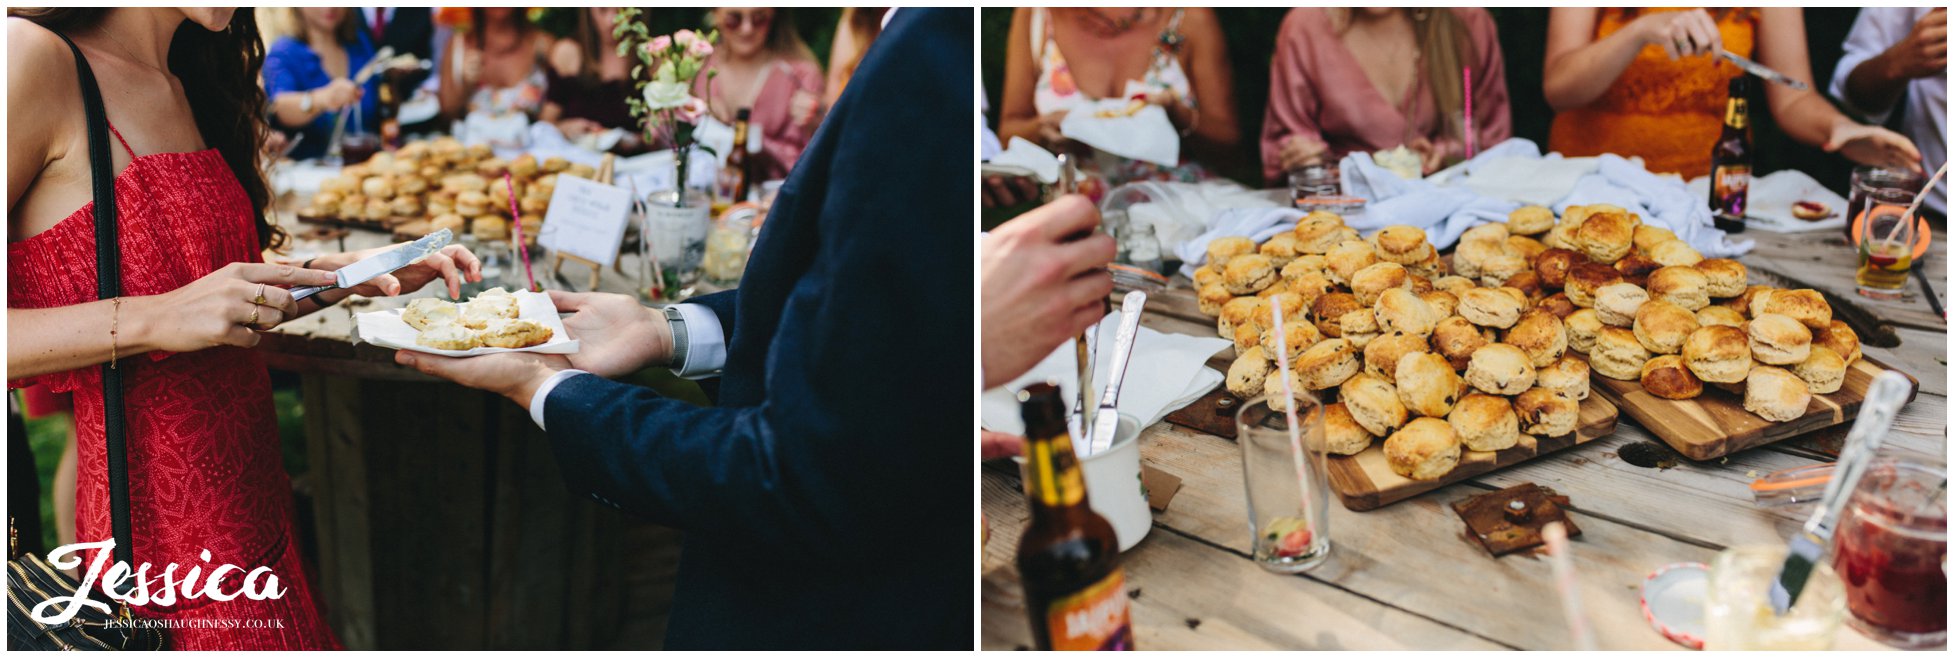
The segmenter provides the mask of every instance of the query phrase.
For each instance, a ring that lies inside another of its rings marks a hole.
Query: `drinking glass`
[[[1871,166],[1858,166],[1851,172],[1845,232],[1851,239],[1860,214],[1867,209],[1870,192],[1882,189],[1899,190],[1910,196],[1918,193],[1924,185],[1924,177],[1908,170],[1888,169]]]
[[[1292,205],[1298,209],[1306,212],[1320,208],[1317,204],[1305,202],[1305,198],[1336,197],[1341,195],[1341,185],[1339,171],[1334,164],[1310,164],[1289,173],[1288,178],[1292,195]]]
[[[737,286],[745,268],[750,247],[750,228],[758,213],[755,207],[745,207],[729,211],[715,222],[707,238],[703,266],[706,278],[713,285],[728,288]]]
[[[1947,625],[1946,526],[1946,469],[1942,466],[1881,458],[1871,463],[1843,513],[1837,535],[1834,566],[1843,581],[1852,626],[1872,638],[1904,649],[1922,649],[1945,645]]]
[[[1279,405],[1287,398],[1279,391],[1248,401],[1237,414],[1238,438],[1243,454],[1243,472],[1247,496],[1249,529],[1252,534],[1253,558],[1262,568],[1279,573],[1296,573],[1313,568],[1327,559],[1331,546],[1328,533],[1328,508],[1330,501],[1324,447],[1322,406],[1308,393],[1295,402],[1296,435],[1292,437],[1288,416]]]
[[[1897,299],[1901,296],[1912,265],[1918,219],[1906,211],[1912,200],[1912,194],[1893,188],[1869,190],[1857,235],[1858,266],[1856,277],[1858,294],[1878,299]]]
[[[1704,608],[1706,633],[1704,649],[1713,651],[1736,650],[1828,650],[1832,645],[1845,610],[1843,585],[1831,566],[1822,562],[1815,565],[1796,604],[1782,617],[1774,614],[1769,605],[1768,592],[1787,554],[1786,545],[1743,545],[1724,550],[1712,560],[1706,586]]]

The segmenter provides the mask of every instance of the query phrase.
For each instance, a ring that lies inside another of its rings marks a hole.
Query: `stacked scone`
[[[437,298],[414,299],[403,311],[401,319],[418,331],[416,343],[423,346],[446,350],[467,350],[479,347],[491,347],[516,349],[543,344],[554,335],[551,328],[533,320],[520,318],[519,303],[514,295],[498,287],[485,291],[466,302],[457,303]]]
[[[1588,365],[1566,354],[1570,340],[1560,314],[1544,305],[1543,288],[1530,266],[1531,258],[1547,249],[1534,239],[1512,235],[1501,225],[1472,230],[1471,277],[1460,275],[1446,265],[1420,228],[1388,226],[1365,241],[1335,214],[1318,211],[1303,218],[1295,229],[1257,245],[1245,238],[1222,238],[1209,244],[1209,262],[1195,273],[1201,310],[1216,317],[1219,334],[1234,341],[1238,355],[1225,380],[1230,392],[1246,398],[1271,393],[1273,406],[1286,405],[1276,358],[1288,360],[1292,389],[1324,395],[1324,437],[1328,452],[1353,456],[1381,437],[1388,464],[1398,474],[1417,480],[1434,480],[1456,468],[1465,450],[1494,451],[1518,445],[1522,435],[1558,438],[1576,430],[1580,401],[1588,395]],[[1272,306],[1281,307],[1284,327],[1270,327]],[[1276,354],[1275,331],[1281,331],[1285,353]]]
[[[510,217],[520,210],[526,242],[533,242],[540,229],[559,176],[592,178],[596,170],[586,165],[574,165],[564,159],[552,157],[540,162],[530,154],[506,161],[495,156],[487,145],[465,146],[450,136],[406,144],[396,151],[377,153],[365,162],[344,167],[339,176],[325,180],[298,216],[307,219],[333,218],[383,227],[398,217],[428,221],[427,232],[447,228],[457,233],[471,232],[479,239],[507,241],[511,236]],[[513,179],[515,206],[511,206],[511,187],[503,178],[505,173]]]

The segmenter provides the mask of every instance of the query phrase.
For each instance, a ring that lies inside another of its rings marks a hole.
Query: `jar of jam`
[[[1834,568],[1844,583],[1852,626],[1866,635],[1893,646],[1912,649],[1945,646],[1947,614],[1945,467],[1883,458],[1871,463],[1842,515],[1836,538]]]

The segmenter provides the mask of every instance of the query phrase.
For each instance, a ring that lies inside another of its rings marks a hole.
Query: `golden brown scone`
[[[1353,294],[1341,292],[1336,292],[1323,295],[1315,300],[1311,305],[1311,319],[1317,326],[1320,332],[1329,337],[1342,337],[1342,332],[1340,321],[1343,315],[1356,311],[1368,309]]]
[[[1557,292],[1542,299],[1535,305],[1536,309],[1545,311],[1564,319],[1579,310],[1564,293]]]
[[[1558,223],[1541,238],[1543,243],[1550,248],[1570,249],[1580,251],[1575,237],[1579,227],[1579,223],[1569,223],[1564,215],[1562,221]]]
[[[519,314],[519,304],[515,297],[497,288],[478,295],[469,301],[460,304],[460,324],[471,329],[484,329],[490,321],[500,319],[516,319]]]
[[[1477,393],[1467,393],[1447,417],[1447,422],[1458,436],[1466,449],[1481,451],[1494,451],[1514,447],[1520,438],[1518,417],[1507,398]]]
[[[1358,350],[1347,341],[1339,338],[1332,338],[1319,342],[1303,352],[1292,365],[1295,379],[1309,390],[1322,390],[1337,386],[1356,374],[1359,368]]]
[[[1816,329],[1828,327],[1832,320],[1832,309],[1821,293],[1811,289],[1774,291],[1766,298],[1762,307],[1764,313],[1784,315],[1800,322],[1809,328]]]
[[[1524,301],[1497,289],[1477,288],[1464,291],[1460,296],[1460,304],[1456,312],[1475,325],[1505,329],[1512,326],[1519,318],[1524,306]]]
[[[1407,290],[1392,287],[1381,293],[1374,307],[1375,318],[1381,331],[1416,335],[1420,337],[1429,336],[1441,316],[1419,296]]]
[[[1235,332],[1231,338],[1238,356],[1244,353],[1248,349],[1261,345],[1261,338],[1265,335],[1264,328],[1269,320],[1258,316],[1235,326]],[[1264,353],[1271,357],[1275,356],[1273,346]]]
[[[1455,313],[1458,303],[1458,298],[1455,294],[1442,290],[1435,290],[1419,294],[1419,297],[1431,307],[1436,317],[1440,319],[1451,316]]]
[[[1449,268],[1435,248],[1428,250],[1426,258],[1418,262],[1406,266],[1407,270],[1413,274],[1428,279],[1433,279],[1450,274]]]
[[[464,351],[481,346],[480,337],[477,332],[458,323],[449,322],[431,325],[417,334],[415,344],[436,349]]]
[[[1701,395],[1703,388],[1703,383],[1685,364],[1681,356],[1666,354],[1652,358],[1645,363],[1641,373],[1640,382],[1645,391],[1658,397],[1675,400],[1691,399]]]
[[[1649,257],[1664,266],[1695,266],[1705,259],[1698,250],[1679,240],[1658,243],[1650,252]]]
[[[1434,289],[1451,293],[1455,296],[1467,289],[1478,287],[1473,281],[1462,276],[1454,275],[1447,275],[1433,280]]]
[[[1352,240],[1335,245],[1326,255],[1326,260],[1329,266],[1328,275],[1332,281],[1341,285],[1348,285],[1357,272],[1378,262],[1374,248],[1367,242],[1359,240]]]
[[[1345,382],[1340,390],[1340,399],[1359,425],[1373,436],[1385,436],[1402,426],[1408,419],[1408,412],[1401,402],[1397,389],[1385,379],[1361,372]]]
[[[1594,295],[1601,287],[1622,282],[1622,275],[1611,266],[1599,263],[1590,262],[1575,265],[1567,274],[1563,291],[1577,307],[1588,308],[1594,307]]]
[[[1518,348],[1527,355],[1531,364],[1537,368],[1546,366],[1561,358],[1566,352],[1568,345],[1567,333],[1563,321],[1552,313],[1542,310],[1533,310],[1523,314],[1520,320],[1504,335],[1502,342]]]
[[[1296,280],[1308,273],[1321,273],[1327,270],[1328,262],[1322,255],[1316,254],[1296,256],[1286,264],[1282,266],[1280,273],[1283,279],[1290,281]]]
[[[1594,307],[1598,317],[1605,324],[1618,327],[1629,327],[1633,325],[1636,314],[1642,306],[1650,300],[1649,294],[1640,287],[1628,282],[1622,282],[1605,286],[1596,291]]]
[[[1410,274],[1400,265],[1388,262],[1379,262],[1366,267],[1354,273],[1349,282],[1352,292],[1362,304],[1368,307],[1375,305],[1378,297],[1385,289],[1399,288],[1409,291],[1411,287]]]
[[[1580,251],[1596,262],[1612,264],[1627,254],[1632,246],[1633,225],[1626,214],[1608,212],[1588,216],[1576,232],[1575,239]]]
[[[460,315],[460,306],[447,300],[436,298],[419,298],[410,301],[401,314],[402,321],[418,330],[427,330],[431,325],[458,322]]]
[[[1271,237],[1257,248],[1258,253],[1269,257],[1273,265],[1279,270],[1298,256],[1296,249],[1296,238],[1293,232],[1282,232]]]
[[[1590,392],[1590,368],[1586,362],[1574,357],[1563,357],[1551,365],[1536,370],[1536,386],[1554,391],[1572,400],[1585,400]]]
[[[1813,346],[1825,346],[1842,357],[1848,366],[1862,358],[1860,343],[1855,331],[1848,325],[1838,320],[1832,320],[1826,327],[1813,332]]]
[[[1696,319],[1699,325],[1704,326],[1719,325],[1735,327],[1741,327],[1746,321],[1742,313],[1728,307],[1717,305],[1710,305],[1696,312]]]
[[[1340,402],[1324,406],[1324,429],[1325,451],[1332,454],[1345,455],[1355,455],[1368,448],[1374,439],[1373,435],[1357,422],[1344,403]]]
[[[1281,347],[1286,348],[1286,360],[1291,363],[1303,352],[1316,343],[1321,341],[1323,337],[1317,328],[1304,317],[1300,315],[1293,316],[1285,314]],[[1272,359],[1277,353],[1277,345],[1273,330],[1264,328],[1256,343],[1262,347],[1265,355]]]
[[[1651,298],[1670,302],[1694,312],[1709,305],[1708,278],[1699,270],[1690,266],[1666,266],[1651,273],[1648,280],[1648,291]]]
[[[1677,241],[1678,237],[1670,230],[1662,227],[1646,224],[1640,224],[1634,228],[1632,241],[1634,250],[1648,254],[1658,245],[1665,242]]]
[[[1516,235],[1530,236],[1544,233],[1551,229],[1555,223],[1554,213],[1546,207],[1528,204],[1509,213],[1507,221],[1505,225],[1509,233]]]
[[[1384,441],[1384,451],[1389,467],[1398,475],[1415,480],[1426,481],[1438,479],[1457,467],[1462,445],[1451,425],[1439,418],[1420,418],[1411,421]]]
[[[1523,392],[1514,398],[1513,404],[1522,432],[1538,437],[1557,437],[1566,435],[1575,431],[1579,416],[1579,403],[1555,391],[1544,388],[1535,387]]]
[[[1265,381],[1274,367],[1259,346],[1243,351],[1230,366],[1225,378],[1225,386],[1230,393],[1245,400],[1253,398],[1262,394]]]
[[[1468,365],[1473,353],[1493,342],[1487,336],[1488,331],[1472,324],[1462,317],[1454,315],[1443,319],[1436,325],[1431,341],[1434,350],[1446,359],[1455,370],[1464,370]]]
[[[1577,205],[1569,205],[1562,210],[1560,223],[1568,225],[1577,228],[1585,221],[1588,216],[1594,212],[1589,206]]]
[[[1484,285],[1490,287],[1504,286],[1507,279],[1530,269],[1528,262],[1522,254],[1509,248],[1502,247],[1499,251],[1485,256],[1478,261],[1479,276],[1478,280]]]
[[[1792,372],[1806,383],[1810,392],[1816,394],[1827,394],[1836,392],[1841,388],[1845,377],[1847,365],[1843,358],[1828,347],[1815,346],[1811,349],[1809,358],[1791,368]]]
[[[1225,273],[1228,261],[1237,256],[1255,253],[1256,245],[1250,238],[1241,236],[1231,236],[1214,239],[1207,245],[1207,262]]]
[[[1401,356],[1394,378],[1401,398],[1408,410],[1421,416],[1442,417],[1448,414],[1465,388],[1464,380],[1457,374],[1446,359],[1436,354],[1424,352],[1415,352]]]
[[[1288,291],[1297,294],[1304,302],[1306,307],[1312,304],[1323,295],[1336,291],[1338,287],[1321,272],[1308,272],[1297,278],[1283,280],[1287,285]]]
[[[1746,289],[1748,275],[1746,267],[1736,260],[1718,258],[1703,260],[1693,266],[1706,277],[1706,291],[1711,298],[1728,298],[1742,295]]]
[[[1752,361],[1749,339],[1743,330],[1733,326],[1713,325],[1700,328],[1690,334],[1683,344],[1681,355],[1684,364],[1701,380],[1714,383],[1734,383],[1743,381],[1751,369]]]
[[[1230,257],[1223,269],[1223,285],[1231,292],[1239,295],[1252,294],[1267,288],[1279,279],[1279,270],[1274,267],[1270,257],[1259,254],[1249,253]]]
[[[456,214],[443,214],[433,218],[430,222],[430,229],[434,231],[446,229],[456,234],[464,234],[466,227],[466,220]]]
[[[1218,282],[1209,284],[1198,286],[1197,299],[1198,312],[1210,317],[1218,317],[1223,305],[1234,299],[1234,295]]]
[[[1343,315],[1339,320],[1340,335],[1352,345],[1356,350],[1360,351],[1368,345],[1369,341],[1381,335],[1381,330],[1376,320],[1374,311],[1370,309],[1360,309]]]
[[[1789,371],[1768,365],[1760,365],[1753,368],[1745,383],[1744,408],[1767,420],[1778,422],[1787,422],[1802,417],[1811,401],[1811,392],[1805,381]]]
[[[1533,259],[1534,271],[1544,288],[1557,291],[1564,287],[1569,271],[1575,266],[1581,263],[1590,262],[1586,256],[1576,251],[1559,248],[1550,248]]]
[[[1217,317],[1217,332],[1219,336],[1233,340],[1235,333],[1235,327],[1239,324],[1250,322],[1252,318],[1267,315],[1267,301],[1254,297],[1237,297],[1224,303]]]
[[[1598,313],[1592,309],[1580,309],[1564,318],[1563,322],[1567,329],[1570,349],[1585,354],[1591,353],[1593,343],[1604,324],[1599,320]]]
[[[497,319],[489,321],[480,334],[483,346],[500,348],[517,349],[539,345],[548,341],[553,335],[553,329],[533,320],[523,319]]]
[[[1386,227],[1373,236],[1373,244],[1379,258],[1384,261],[1404,265],[1417,263],[1425,259],[1432,248],[1423,229],[1411,226],[1398,225]]]
[[[1641,368],[1651,357],[1650,353],[1644,348],[1629,329],[1604,325],[1596,335],[1589,352],[1590,364],[1594,372],[1606,377],[1627,381],[1639,381]]]
[[[479,191],[469,190],[459,192],[456,197],[454,205],[456,213],[471,217],[480,216],[488,211],[490,202],[487,195]]]
[[[1535,238],[1519,235],[1509,236],[1506,242],[1510,251],[1520,254],[1525,261],[1529,264],[1529,268],[1536,257],[1548,249],[1544,244]]]
[[[1467,237],[1461,239],[1454,251],[1452,259],[1452,267],[1454,274],[1476,280],[1483,274],[1482,265],[1486,261],[1505,252],[1507,248],[1503,238],[1496,240]],[[1479,229],[1495,225],[1483,225]]]
[[[1286,411],[1289,403],[1293,398],[1284,394],[1284,384],[1281,370],[1272,368],[1261,387],[1271,409],[1277,411]],[[1307,389],[1302,386],[1299,380],[1300,374],[1291,369],[1288,385],[1291,393],[1298,397],[1306,394]]]
[[[1196,269],[1191,277],[1197,289],[1208,285],[1221,283],[1222,273],[1220,268],[1209,262]]]
[[[1752,285],[1746,287],[1743,293],[1734,298],[1723,300],[1720,304],[1742,312],[1746,318],[1754,317],[1761,310],[1761,306],[1754,309],[1753,304],[1778,289],[1769,286],[1759,285]]]
[[[1388,381],[1395,381],[1396,365],[1405,354],[1432,351],[1429,344],[1423,336],[1400,333],[1388,333],[1371,340],[1363,349],[1364,359],[1364,371]]]
[[[1296,237],[1296,248],[1300,254],[1325,254],[1338,245],[1342,238],[1339,229],[1346,228],[1340,216],[1324,211],[1314,211],[1303,218],[1292,232]]]
[[[363,211],[363,217],[369,221],[380,221],[392,216],[391,205],[388,201],[377,198],[369,198]]]
[[[1675,354],[1680,352],[1686,339],[1700,327],[1693,313],[1676,305],[1659,300],[1645,303],[1634,317],[1632,331],[1645,348],[1654,354]]]
[[[1748,325],[1748,330],[1753,358],[1767,365],[1792,365],[1806,360],[1809,356],[1813,336],[1808,328],[1792,318],[1777,314],[1767,313],[1753,318]]]
[[[1663,266],[1651,258],[1638,254],[1632,253],[1615,263],[1614,267],[1622,274],[1623,280],[1641,286],[1646,287],[1649,274]]]
[[[1500,287],[1520,290],[1530,302],[1539,300],[1547,296],[1547,291],[1541,284],[1537,275],[1529,269],[1520,272],[1508,278]]]
[[[1481,349],[1473,354],[1464,375],[1464,381],[1477,390],[1493,395],[1517,395],[1534,385],[1537,373],[1528,356],[1519,348],[1503,343],[1495,343]]]
[[[1294,320],[1307,320],[1306,312],[1307,306],[1302,296],[1296,293],[1284,291],[1266,296],[1262,296],[1270,307],[1275,307],[1281,309],[1281,317],[1285,323]],[[1263,323],[1266,325],[1273,321],[1273,314],[1267,321]],[[1270,313],[1265,308],[1264,313]]]

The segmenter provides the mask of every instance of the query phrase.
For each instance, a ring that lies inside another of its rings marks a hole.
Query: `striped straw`
[[[1475,137],[1472,127],[1473,110],[1472,105],[1472,91],[1471,70],[1469,66],[1462,68],[1463,80],[1464,109],[1463,120],[1464,141],[1467,160],[1471,159],[1476,151]]]
[[[1285,335],[1280,304],[1270,304],[1273,322],[1276,353],[1284,394],[1287,398],[1285,414],[1292,451],[1292,456],[1301,494],[1303,511],[1310,523],[1309,531],[1313,543],[1316,538],[1322,538],[1321,528],[1316,527],[1314,509],[1309,475],[1305,465],[1298,418],[1296,413],[1297,401],[1291,382],[1287,356]]]
[[[1556,521],[1545,524],[1541,532],[1550,556],[1550,563],[1556,586],[1560,594],[1563,611],[1576,651],[1597,651],[1596,640],[1584,612],[1570,557],[1567,531],[1562,523]]]

